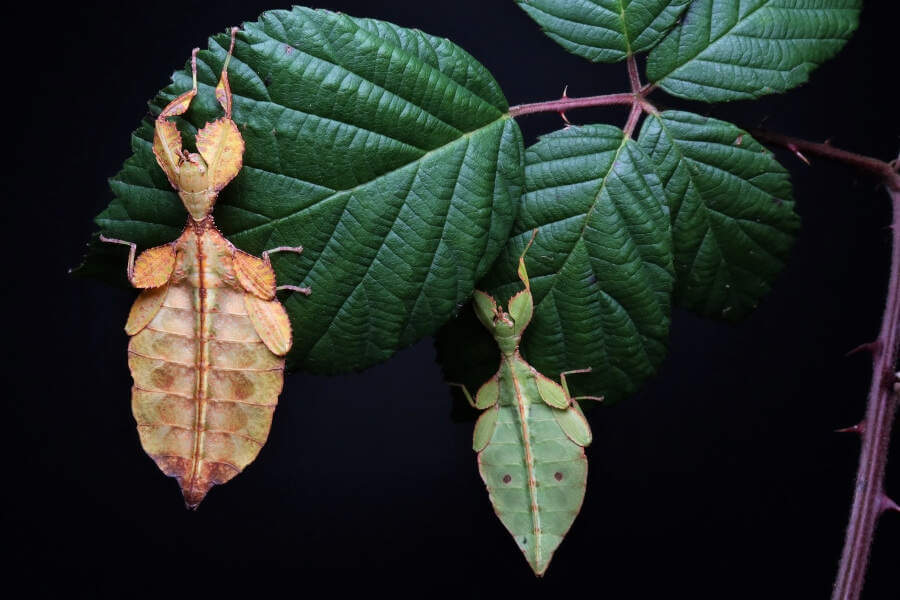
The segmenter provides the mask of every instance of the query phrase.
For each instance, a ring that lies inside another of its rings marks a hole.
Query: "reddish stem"
[[[632,107],[625,126],[623,130],[626,137],[631,137],[633,132],[644,109],[643,104],[639,102],[635,102]]]
[[[886,305],[878,338],[871,348],[873,355],[873,375],[864,424],[861,428],[862,444],[856,482],[856,488],[839,569],[832,596],[832,600],[857,600],[861,593],[877,520],[882,513],[896,506],[887,496],[884,490],[884,476],[892,427],[897,407],[896,377],[895,371],[900,343],[900,187],[889,187],[893,210],[892,261]]]
[[[807,163],[804,153],[846,163],[883,178],[892,203],[892,256],[886,302],[878,339],[861,347],[873,354],[873,372],[864,421],[847,430],[861,434],[862,442],[853,502],[839,568],[834,587],[832,600],[858,600],[861,594],[877,520],[884,511],[896,510],[896,504],[885,494],[884,477],[892,428],[897,408],[899,386],[895,372],[900,348],[900,176],[897,165],[832,147],[828,144],[816,143],[763,130],[749,129],[750,134],[759,140],[787,148]]]
[[[633,54],[629,54],[626,61],[630,85],[631,89],[634,94],[640,94],[641,92],[642,86],[639,75],[637,63]]]
[[[796,153],[801,152],[846,163],[884,178],[888,187],[900,190],[900,176],[895,167],[885,161],[835,148],[829,144],[812,142],[761,129],[748,128],[747,131],[757,140],[777,145],[788,149]]]
[[[522,115],[543,112],[564,112],[572,109],[608,105],[632,105],[635,100],[633,93],[620,93],[577,98],[571,98],[565,97],[558,100],[516,105],[509,109],[509,114],[514,117]]]

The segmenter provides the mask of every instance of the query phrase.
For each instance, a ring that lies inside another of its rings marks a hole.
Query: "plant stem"
[[[761,129],[747,128],[748,133],[758,140],[786,148],[797,154],[804,152],[808,154],[846,163],[884,178],[886,184],[891,188],[900,190],[900,175],[890,163],[874,158],[850,152],[836,148],[827,143],[817,143]]]
[[[875,528],[879,515],[890,509],[897,510],[896,504],[888,498],[884,490],[884,476],[892,426],[897,408],[898,387],[895,372],[900,342],[900,187],[887,187],[891,198],[893,211],[892,260],[887,299],[878,340],[868,346],[873,354],[873,373],[865,419],[859,426],[862,437],[862,445],[856,481],[856,488],[839,569],[832,596],[832,600],[857,600],[861,594]]]
[[[643,111],[643,105],[636,101],[632,106],[625,126],[623,130],[625,137],[631,137],[634,130]]]
[[[631,89],[633,94],[640,94],[642,87],[640,80],[638,68],[634,54],[629,54],[627,58],[627,67]]]
[[[894,164],[835,148],[828,144],[816,143],[763,130],[750,129],[749,133],[759,140],[787,148],[807,163],[804,153],[843,162],[883,178],[892,204],[892,255],[886,302],[878,338],[873,342],[863,346],[873,354],[873,372],[864,421],[848,430],[860,433],[862,442],[853,501],[840,564],[833,591],[832,600],[858,600],[861,594],[877,520],[882,513],[888,510],[897,510],[897,505],[885,494],[884,477],[893,422],[896,414],[900,384],[895,374],[900,346],[900,174]]]
[[[564,97],[557,100],[517,105],[510,108],[508,113],[513,117],[542,112],[564,112],[571,109],[610,105],[633,105],[636,99],[632,93],[619,93],[578,98],[572,98]]]

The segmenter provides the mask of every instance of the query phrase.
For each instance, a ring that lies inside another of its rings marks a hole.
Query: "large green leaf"
[[[729,123],[685,112],[668,111],[646,120],[638,142],[658,166],[670,202],[676,270],[676,302],[703,315],[738,320],[754,309],[782,268],[799,225],[799,219],[793,209],[792,192],[787,171],[775,160],[774,156],[747,133]]]
[[[564,129],[545,136],[526,152],[526,188],[511,238],[494,267],[479,286],[503,300],[522,287],[516,272],[517,261],[535,228],[539,230],[526,259],[536,305],[534,319],[525,337],[522,350],[537,369],[551,377],[570,369],[593,367],[593,374],[573,376],[571,383],[578,394],[604,395],[612,401],[634,392],[654,371],[666,353],[673,274],[670,223],[663,190],[653,162],[637,144],[613,126],[595,125]]]
[[[813,69],[836,54],[856,28],[861,0],[694,0],[680,24],[649,54],[647,76],[668,92],[679,97],[710,102],[755,98],[765,94],[783,92],[804,83]]]
[[[475,59],[447,40],[382,22],[303,8],[265,13],[240,33],[229,71],[234,98],[234,119],[247,142],[242,172],[222,193],[214,215],[224,234],[239,247],[255,254],[278,245],[304,245],[303,255],[276,255],[275,264],[280,282],[312,286],[311,297],[290,295],[284,300],[296,333],[288,365],[328,373],[359,369],[388,358],[394,351],[434,332],[470,295],[475,281],[487,270],[506,240],[523,185],[523,152],[520,130],[507,113],[507,104],[496,81]],[[96,220],[105,235],[134,241],[142,248],[173,240],[182,228],[186,214],[151,154],[152,125],[146,121],[133,135],[134,154],[111,183],[116,198]],[[189,146],[198,127],[221,114],[212,93],[229,39],[223,34],[210,39],[210,50],[199,53],[200,92],[181,125]],[[90,253],[83,270],[111,280],[122,276],[124,254],[107,249]],[[190,85],[189,71],[181,71],[150,105],[154,113]]]
[[[516,0],[521,8],[527,12],[542,28],[546,34],[568,51],[594,62],[617,62],[636,52],[648,50],[658,42],[686,8],[690,0]]]

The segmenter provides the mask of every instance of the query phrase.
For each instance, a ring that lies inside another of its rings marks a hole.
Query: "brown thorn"
[[[852,349],[845,354],[845,358],[861,352],[867,352],[873,354],[878,350],[880,345],[878,340],[870,342],[864,343]]]
[[[571,122],[567,118],[565,111],[561,110],[559,114],[566,125],[567,128],[571,126]],[[567,99],[568,97],[567,95],[568,85],[566,85],[562,93],[561,99]]]
[[[835,430],[836,433],[853,433],[862,434],[865,430],[865,421],[861,421],[855,425],[848,427],[840,429]]]
[[[808,166],[811,165],[810,161],[802,154],[795,144],[789,142],[786,147],[792,152],[803,162]]]

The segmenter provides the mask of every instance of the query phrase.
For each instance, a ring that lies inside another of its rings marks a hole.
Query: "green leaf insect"
[[[567,374],[590,372],[590,367],[560,374],[561,385],[540,373],[523,358],[519,351],[520,340],[533,315],[533,300],[524,260],[530,241],[519,259],[518,275],[526,287],[509,300],[508,311],[504,311],[490,295],[477,289],[472,300],[476,315],[493,336],[501,350],[500,366],[496,374],[480,387],[474,399],[464,386],[459,384],[472,407],[484,410],[476,423],[473,438],[473,448],[478,454],[479,471],[488,489],[491,502],[500,520],[512,535],[536,575],[544,574],[554,553],[579,513],[586,489],[587,463],[584,448],[593,441],[590,427],[576,400],[582,399],[603,400],[598,397],[571,397],[565,378]]]

